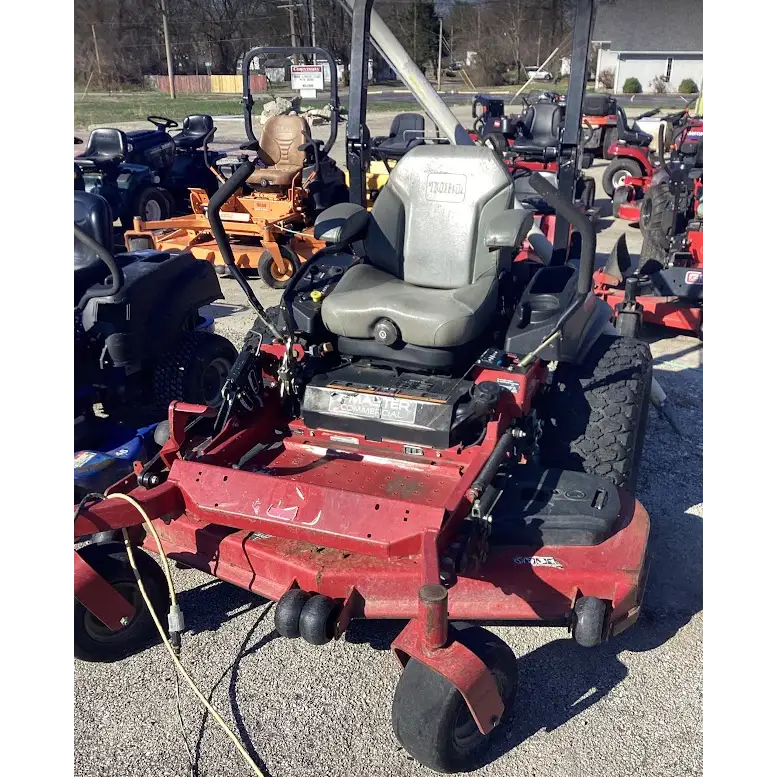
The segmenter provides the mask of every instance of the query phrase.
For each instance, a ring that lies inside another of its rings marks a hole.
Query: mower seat
[[[378,345],[381,359],[402,361],[401,348],[456,349],[488,332],[498,308],[500,271],[510,266],[514,246],[521,244],[533,221],[528,211],[512,210],[513,182],[500,158],[487,146],[456,147],[423,145],[412,149],[398,162],[369,215],[354,205],[340,205],[329,210],[355,208],[365,224],[361,238],[367,263],[351,266],[323,301],[322,320],[327,329],[340,337],[341,351],[345,337],[348,354],[374,356]],[[384,345],[385,319],[398,331],[397,341]],[[334,219],[327,210],[316,220],[318,236]]]
[[[129,152],[129,146],[126,134],[120,130],[113,128],[97,128],[90,133],[84,153],[75,159],[77,163],[90,163],[95,166],[121,163],[125,160]]]
[[[113,219],[109,203],[101,196],[83,191],[74,191],[74,222],[83,231],[97,242],[112,252],[113,246]],[[104,262],[78,239],[74,239],[74,305],[78,304],[86,290],[95,284],[102,282],[110,273]]]
[[[636,146],[647,148],[652,141],[653,136],[638,129],[633,125],[630,129],[624,109],[619,106],[617,110],[617,123],[618,139],[621,144]]]
[[[521,154],[530,155],[540,155],[544,158],[552,158],[557,156],[560,138],[562,115],[561,109],[556,103],[540,102],[527,108],[522,123],[522,133],[516,137],[514,146]]]
[[[373,142],[373,153],[380,159],[389,159],[398,160],[412,148],[424,144],[425,120],[421,114],[413,113],[400,113],[393,118],[388,137],[375,138]]]
[[[182,127],[182,131],[171,137],[177,149],[186,150],[195,150],[201,148],[205,139],[214,128],[213,118],[209,115],[203,114],[195,114],[184,118]]]
[[[273,162],[272,166],[256,169],[247,180],[247,185],[253,188],[263,188],[272,187],[289,188],[301,174],[307,158],[305,146],[311,142],[311,132],[306,120],[296,115],[282,115],[269,118],[261,135],[260,146]]]

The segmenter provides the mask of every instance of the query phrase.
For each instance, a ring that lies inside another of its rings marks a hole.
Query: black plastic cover
[[[170,253],[149,250],[117,255],[116,260],[124,274],[124,284],[116,295],[93,298],[86,305],[82,318],[84,330],[105,340],[109,354],[115,366],[128,366],[159,355],[168,350],[181,334],[196,317],[200,308],[222,297],[219,282],[211,263],[196,259],[190,252]]]
[[[493,508],[491,542],[496,545],[518,545],[530,547],[557,546],[587,546],[600,544],[613,534],[620,512],[620,498],[616,487],[609,480],[588,474],[556,469],[546,469],[525,465],[516,465],[507,472],[499,475],[493,484],[503,492]]]

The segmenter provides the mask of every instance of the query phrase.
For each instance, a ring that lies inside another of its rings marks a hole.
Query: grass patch
[[[115,93],[109,96],[87,96],[83,101],[76,95],[74,103],[74,124],[76,129],[85,129],[91,125],[108,125],[119,122],[142,121],[149,115],[159,115],[168,117],[180,123],[185,116],[197,113],[207,113],[212,115],[239,114],[242,109],[239,95],[182,95],[172,101],[169,96],[157,92]]]
[[[172,101],[167,94],[146,91],[115,93],[111,95],[87,95],[82,101],[77,94],[74,100],[74,126],[76,130],[84,130],[93,125],[109,126],[120,122],[143,121],[149,115],[162,115],[180,122],[185,116],[197,113],[216,115],[238,115],[242,113],[242,103],[239,95],[181,95]],[[368,98],[368,111],[393,112],[420,111],[420,106],[412,98],[402,102],[382,100],[380,94]],[[303,107],[322,106],[328,104],[328,99],[302,101]],[[257,104],[272,99],[270,94],[255,95]],[[469,95],[462,95],[460,102],[465,105],[472,99]],[[347,104],[347,93],[340,97],[342,104]]]

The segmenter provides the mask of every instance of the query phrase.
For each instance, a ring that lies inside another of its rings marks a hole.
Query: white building
[[[703,55],[702,0],[599,0],[592,41],[599,47],[596,66],[596,84],[603,70],[611,70],[614,75],[614,92],[620,93],[626,78],[633,77],[639,79],[644,92],[650,92],[650,82],[658,76],[665,82],[667,92],[676,92],[682,79],[691,78],[701,89],[703,81]]]

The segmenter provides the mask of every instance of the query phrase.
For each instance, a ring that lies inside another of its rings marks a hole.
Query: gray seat
[[[389,319],[399,328],[401,342],[420,347],[451,348],[469,343],[487,330],[499,304],[498,281],[500,270],[508,268],[516,244],[520,246],[532,223],[529,211],[513,210],[513,182],[503,163],[491,149],[480,146],[420,146],[411,150],[399,161],[374,206],[366,226],[362,251],[367,263],[351,267],[322,303],[322,320],[329,331],[342,337],[367,340],[373,338],[375,326],[381,319]],[[326,210],[316,223],[329,224]]]

